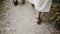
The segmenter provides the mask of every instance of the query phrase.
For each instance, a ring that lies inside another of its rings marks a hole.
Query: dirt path
[[[11,8],[4,13],[6,14],[2,13],[5,15],[4,21],[0,22],[5,24],[3,28],[4,29],[2,34],[51,34],[52,27],[44,23],[43,23],[40,25],[39,25],[35,22],[37,21],[36,18],[36,14],[35,16],[36,12],[34,8],[33,8],[29,2],[28,3],[27,0],[26,1],[26,3],[24,5],[20,5],[20,3],[18,6],[14,6],[12,0],[7,0],[6,4],[5,2],[5,7]],[[8,3],[8,1],[9,1],[9,2]],[[6,25],[6,26],[5,27],[5,25]]]

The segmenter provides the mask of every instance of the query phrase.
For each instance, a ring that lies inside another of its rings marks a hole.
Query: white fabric
[[[52,0],[29,0],[30,3],[34,4],[36,11],[45,12],[49,12],[51,7]]]

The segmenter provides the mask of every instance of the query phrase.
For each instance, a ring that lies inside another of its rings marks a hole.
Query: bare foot
[[[41,18],[36,18],[38,19],[37,24],[41,24]]]
[[[38,19],[37,24],[41,24],[41,12],[39,12],[35,15],[37,16],[37,21]]]
[[[13,2],[15,6],[18,5],[18,0],[13,0]]]

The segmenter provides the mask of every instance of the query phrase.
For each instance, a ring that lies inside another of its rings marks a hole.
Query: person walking
[[[30,3],[34,6],[36,11],[38,12],[38,15],[37,20],[38,18],[37,24],[40,24],[41,22],[41,13],[44,12],[49,12],[51,7],[52,0],[29,0]]]

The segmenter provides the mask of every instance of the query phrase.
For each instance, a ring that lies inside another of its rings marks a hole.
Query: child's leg
[[[18,5],[18,0],[13,0],[13,2],[15,6]]]
[[[17,1],[19,0],[13,0],[14,5],[17,6],[18,4],[19,1],[22,5],[23,4],[25,3],[25,0]]]
[[[38,17],[37,20],[38,18],[37,24],[41,24],[41,12],[38,13]]]

